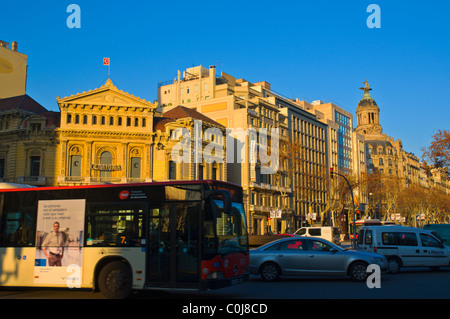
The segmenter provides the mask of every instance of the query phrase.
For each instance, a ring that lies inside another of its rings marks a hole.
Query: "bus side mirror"
[[[228,214],[230,211],[232,206],[231,201],[231,195],[229,191],[225,190],[212,190],[206,192],[206,197],[213,197],[218,196],[222,197],[222,198],[224,205],[224,211]]]

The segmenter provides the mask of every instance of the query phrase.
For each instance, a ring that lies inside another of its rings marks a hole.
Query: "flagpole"
[[[108,79],[110,79],[110,58],[108,57],[104,57],[103,60],[103,65],[107,65],[108,67]]]

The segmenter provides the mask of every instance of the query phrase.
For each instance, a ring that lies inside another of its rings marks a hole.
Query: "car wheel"
[[[132,289],[132,273],[130,267],[126,264],[122,262],[118,261],[114,261],[109,263],[104,266],[100,272],[98,281],[99,285],[99,289],[106,298],[117,299],[122,299],[127,297],[130,293]]]
[[[261,268],[260,272],[261,276],[264,281],[274,281],[278,279],[280,275],[280,270],[278,266],[276,264],[272,263],[265,263]]]
[[[394,257],[390,257],[389,259],[388,257],[388,272],[391,273],[398,273],[400,270],[401,266],[401,262],[398,258]]]
[[[352,280],[357,281],[362,281],[366,280],[368,276],[367,269],[367,263],[363,262],[355,262],[350,266],[349,273]]]

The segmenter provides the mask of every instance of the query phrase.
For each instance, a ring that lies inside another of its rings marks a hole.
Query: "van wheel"
[[[398,258],[394,257],[389,257],[388,260],[388,272],[391,273],[398,273],[400,270],[401,266],[401,262]]]
[[[367,263],[363,262],[356,262],[351,265],[349,270],[349,274],[352,280],[357,281],[362,281],[366,280],[368,276],[367,269]]]
[[[261,268],[260,272],[261,276],[264,281],[274,281],[278,279],[281,273],[280,268],[274,263],[270,262],[265,264],[261,267]]]
[[[131,270],[129,266],[123,262],[118,261],[114,261],[105,265],[101,270],[99,276],[99,288],[102,293],[106,298],[115,299],[122,299],[127,297],[130,293],[132,289],[132,274]]]

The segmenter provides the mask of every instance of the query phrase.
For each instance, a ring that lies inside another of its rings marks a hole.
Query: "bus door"
[[[199,284],[200,252],[200,233],[201,209],[200,202],[190,202],[183,201],[179,202],[169,202],[163,203],[157,207],[151,207],[149,211],[149,233],[147,247],[147,287],[153,287],[184,288],[197,288]]]

